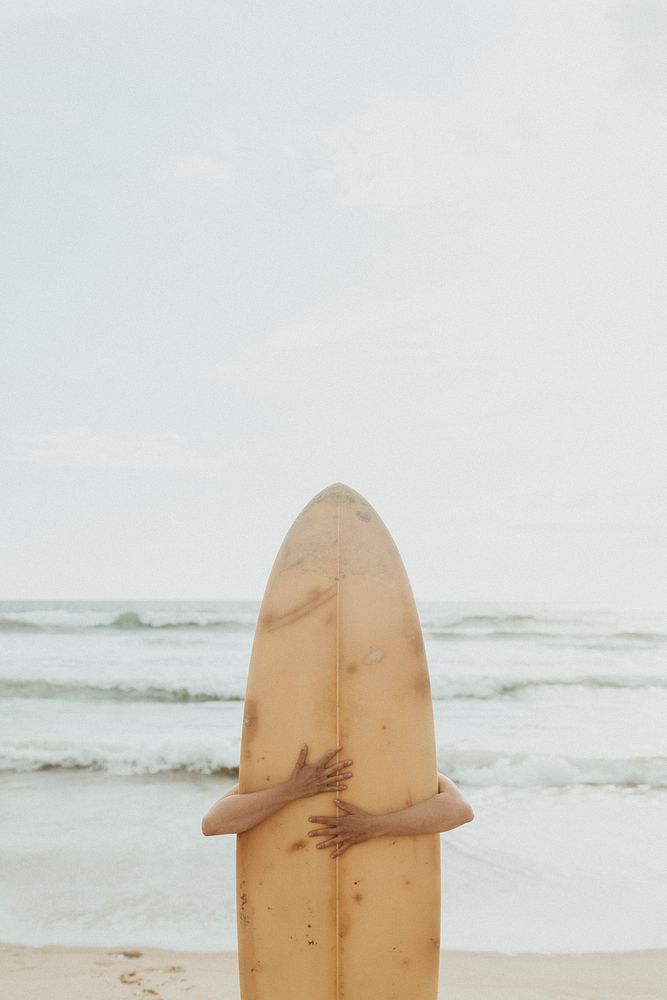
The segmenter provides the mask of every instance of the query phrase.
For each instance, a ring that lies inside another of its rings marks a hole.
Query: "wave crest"
[[[153,621],[142,618],[140,613],[134,610],[125,610],[111,618],[99,613],[95,616],[69,615],[65,614],[57,616],[41,615],[23,618],[0,616],[0,630],[8,631],[79,632],[89,629],[150,630],[204,629],[246,631],[255,629],[255,621],[231,617],[205,617],[201,620],[189,619],[179,620]]]
[[[42,679],[0,678],[0,697],[94,701],[199,703],[204,702],[243,702],[245,695],[242,683],[224,688],[213,684],[168,686],[157,683],[130,683],[88,684],[78,681],[53,681]],[[463,675],[446,677],[431,676],[433,701],[468,700],[486,700],[517,697],[544,689],[565,689],[572,688],[634,690],[645,688],[667,690],[667,677],[654,675],[588,675],[565,677],[532,678],[483,675]]]
[[[442,755],[443,768],[454,780],[464,784],[480,786],[511,786],[564,787],[576,785],[667,788],[667,757],[637,757],[616,759],[579,757],[564,755],[509,753],[503,754],[480,751],[453,751]]]
[[[0,680],[0,697],[45,698],[82,700],[88,701],[147,702],[175,702],[179,703],[216,701],[227,702],[239,702],[244,700],[243,694],[203,688],[169,687],[148,684],[142,685],[103,684],[89,685],[81,683],[59,682],[40,680],[16,680]]]
[[[667,789],[667,757],[593,758],[565,755],[466,751],[440,747],[438,755],[438,768],[462,785],[492,787],[515,787],[564,788],[576,786],[605,786]],[[85,747],[66,743],[32,742],[0,745],[0,771],[30,771],[56,769],[82,769],[128,775],[141,775],[177,772],[238,776],[238,750],[230,747],[226,755],[206,747],[197,748],[173,746],[137,750],[100,745]]]

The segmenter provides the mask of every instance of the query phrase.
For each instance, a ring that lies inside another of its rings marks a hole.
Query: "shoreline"
[[[193,1000],[239,1000],[237,957],[235,952],[204,952],[124,946],[119,948],[42,946],[34,947],[16,944],[0,944],[0,980],[12,1000],[107,1000],[124,997],[146,1000],[175,1000],[186,996]],[[613,952],[553,953],[466,951],[441,951],[439,998],[449,1000],[558,1000],[566,995],[573,1000],[629,1000],[660,1000],[664,995],[664,984],[667,980],[667,948]]]

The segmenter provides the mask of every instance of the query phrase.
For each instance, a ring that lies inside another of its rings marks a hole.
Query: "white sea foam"
[[[480,751],[456,751],[439,753],[441,767],[456,781],[472,786],[561,787],[576,785],[604,786],[637,786],[659,788],[667,788],[667,757],[638,757],[617,759],[543,754],[502,754]]]
[[[569,688],[595,689],[604,688],[623,689],[654,688],[667,689],[667,675],[653,674],[623,674],[601,673],[570,674],[565,673],[559,674],[525,676],[527,675],[470,675],[436,676],[431,678],[432,695],[434,699],[442,700],[463,698],[478,699],[488,699],[519,694],[542,688],[546,689]]]
[[[84,746],[62,742],[34,742],[11,745],[0,743],[0,771],[33,771],[53,769],[82,769],[122,775],[148,775],[169,772],[184,772],[238,776],[238,754],[233,759],[222,751],[215,752],[208,748],[173,746],[131,748],[101,743],[89,743]]]
[[[640,757],[613,759],[565,755],[466,751],[445,747],[438,750],[438,767],[456,781],[470,786],[539,787],[564,787],[578,785],[601,786],[634,786],[667,788],[667,757]],[[103,742],[80,744],[64,741],[0,742],[0,770],[30,771],[51,769],[85,769],[120,774],[148,775],[169,772],[238,775],[238,745],[214,748],[205,743],[185,745],[181,742],[163,742],[158,746],[120,746]]]

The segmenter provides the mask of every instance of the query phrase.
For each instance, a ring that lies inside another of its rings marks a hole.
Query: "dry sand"
[[[46,947],[34,948],[16,945],[0,945],[0,992],[10,1000],[135,1000],[170,1000],[185,997],[195,1000],[239,1000],[236,954],[232,953],[198,953],[151,949],[119,949]],[[440,997],[447,1000],[664,1000],[667,995],[667,950],[640,951],[575,955],[500,954],[484,952],[447,952],[442,954]]]

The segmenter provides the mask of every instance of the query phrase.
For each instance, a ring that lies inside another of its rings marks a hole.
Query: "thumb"
[[[297,766],[302,766],[305,762],[307,755],[308,751],[308,747],[305,742],[301,747],[297,761]]]
[[[334,803],[339,806],[347,812],[352,813],[358,811],[356,806],[347,803],[342,800],[338,799],[334,799]]]

